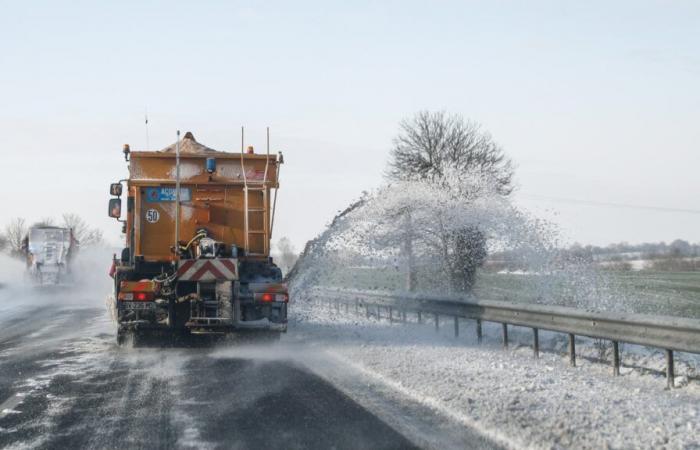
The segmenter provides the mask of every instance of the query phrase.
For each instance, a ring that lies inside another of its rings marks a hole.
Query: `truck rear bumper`
[[[287,332],[287,323],[277,323],[271,322],[266,319],[260,319],[262,320],[250,321],[246,321],[229,324],[207,324],[188,322],[185,326],[192,331],[203,332],[210,331],[214,333],[218,332],[231,333],[250,331],[270,331]]]
[[[150,334],[170,333],[177,334],[231,334],[251,332],[263,332],[278,333],[287,331],[287,303],[276,301],[269,302],[257,301],[252,297],[242,299],[238,298],[229,303],[224,300],[219,299],[215,300],[190,300],[188,304],[180,305],[157,300],[151,301],[133,301],[121,300],[117,303],[120,333],[135,331]]]
[[[210,334],[234,333],[250,331],[264,331],[287,332],[287,323],[277,323],[271,322],[265,319],[254,321],[245,321],[231,324],[213,323],[206,324],[195,322],[189,322],[185,325],[185,329],[200,334],[212,333]],[[162,324],[139,320],[140,321],[123,322],[119,324],[119,331],[169,332],[176,331],[172,329],[166,324]]]
[[[276,331],[287,332],[287,323],[277,323],[271,322],[266,319],[262,319],[255,321],[247,321],[239,322],[233,326],[235,330],[263,330]]]

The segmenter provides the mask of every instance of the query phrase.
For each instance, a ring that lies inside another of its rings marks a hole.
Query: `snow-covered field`
[[[524,448],[700,448],[700,384],[691,378],[699,373],[700,360],[692,355],[680,355],[677,367],[679,388],[667,391],[664,376],[652,369],[663,369],[663,354],[639,347],[627,346],[623,348],[621,377],[612,377],[609,364],[594,360],[599,353],[591,341],[582,339],[577,345],[578,367],[570,367],[565,352],[565,336],[541,332],[542,353],[540,359],[533,359],[527,330],[511,330],[511,347],[504,352],[499,339],[499,326],[485,324],[483,344],[477,345],[472,322],[461,322],[461,337],[454,339],[451,319],[443,323],[439,333],[435,333],[433,324],[391,324],[349,314],[309,301],[298,301],[292,307],[290,338],[318,344],[333,358],[365,377],[368,383],[379,383],[412,401],[418,401],[451,421],[463,424],[508,447]]]

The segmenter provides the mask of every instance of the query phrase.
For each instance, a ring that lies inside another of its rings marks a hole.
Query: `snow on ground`
[[[380,381],[442,414],[510,447],[557,448],[700,448],[700,384],[694,380],[677,389],[667,390],[662,374],[629,366],[662,369],[664,360],[661,353],[630,346],[623,347],[623,368],[621,377],[612,377],[609,364],[589,360],[599,352],[588,339],[577,342],[578,367],[570,367],[565,352],[565,337],[552,333],[541,333],[542,354],[539,360],[533,359],[531,348],[526,345],[530,336],[526,329],[510,331],[511,347],[503,352],[499,336],[500,325],[485,324],[483,345],[477,345],[472,322],[461,321],[460,338],[453,338],[453,320],[445,318],[438,334],[434,330],[434,323],[391,324],[329,308],[318,303],[298,301],[291,308],[290,338],[321,342],[332,356],[375,380]],[[697,375],[699,358],[683,355],[684,360],[678,363],[679,382],[686,375]]]
[[[497,274],[514,275],[538,275],[538,273],[528,272],[530,271],[518,270],[509,271],[507,270],[501,270],[497,272]]]
[[[613,267],[619,264],[629,264],[631,269],[631,270],[638,271],[644,270],[650,268],[653,264],[653,260],[639,259],[630,259],[628,260],[602,261],[598,263],[602,267]]]

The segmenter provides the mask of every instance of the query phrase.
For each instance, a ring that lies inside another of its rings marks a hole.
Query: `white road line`
[[[338,353],[327,349],[325,353],[329,358],[354,370],[368,379],[388,387],[419,404],[425,405],[433,411],[440,413],[465,426],[489,440],[507,449],[527,449],[532,447],[514,437],[507,436],[497,430],[488,427],[457,410],[445,405],[437,399],[418,393],[396,381],[386,377],[380,373],[364,366],[360,363],[353,361]]]
[[[4,401],[0,406],[0,418],[1,418],[9,414],[13,411],[15,407],[22,403],[24,396],[23,394],[15,394]]]

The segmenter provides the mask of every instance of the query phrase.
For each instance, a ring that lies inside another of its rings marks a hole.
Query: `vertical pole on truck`
[[[244,128],[242,125],[241,130],[241,154],[240,152],[241,160],[241,172],[243,177],[244,185],[243,189],[244,205],[244,248],[246,253],[250,252],[249,239],[249,196],[246,171],[244,160]]]
[[[267,177],[269,164],[270,148],[270,138],[269,127],[267,127],[266,130],[266,162],[264,175],[263,182],[266,183],[267,181]]]
[[[283,160],[281,152],[278,152],[276,159],[276,167],[274,184],[275,188],[270,221],[269,234],[270,239],[271,239],[274,227],[277,198],[278,191],[279,175],[281,167]],[[270,149],[270,140],[269,127],[267,127],[267,159],[269,163]],[[266,162],[266,168],[265,179],[267,182],[267,173],[268,167]]]
[[[271,227],[269,222],[270,218],[269,213],[269,191],[267,178],[269,170],[269,163],[270,139],[269,126],[266,129],[266,158],[264,174],[262,185],[263,205],[263,248],[264,253],[269,256],[270,251]]]
[[[149,132],[148,127],[148,112],[146,107],[145,109],[145,120],[146,140],[146,150],[149,150],[150,148]]]
[[[270,230],[270,237],[273,231],[275,219],[276,204],[277,202],[278,187],[275,187],[274,199],[273,200],[271,219]],[[276,166],[276,176],[275,185],[278,185],[279,181],[279,174],[281,169],[282,159],[281,153],[278,153],[277,160],[278,162]]]
[[[175,207],[175,257],[177,261],[179,254],[179,237],[180,215],[180,130],[177,130],[176,151],[176,175],[175,198],[176,202]]]

